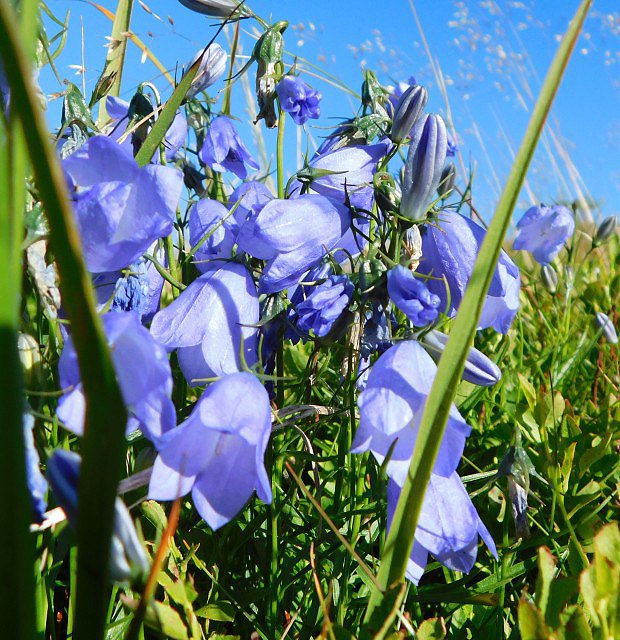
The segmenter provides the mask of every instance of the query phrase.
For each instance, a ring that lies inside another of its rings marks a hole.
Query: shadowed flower
[[[170,398],[172,390],[172,376],[166,350],[152,338],[148,330],[141,325],[138,314],[134,312],[108,313],[102,316],[103,324],[120,389],[129,414],[126,430],[127,435],[139,428],[153,443],[176,424],[175,408]],[[77,356],[72,340],[69,335],[60,358],[59,367],[60,387],[65,391],[58,404],[57,415],[67,428],[78,435],[83,435],[85,410],[85,402]]]
[[[417,272],[431,277],[426,282],[428,289],[440,298],[442,310],[447,309],[447,314],[451,317],[455,315],[460,304],[472,273],[474,264],[486,231],[473,221],[452,211],[444,210],[433,223],[424,227],[422,238],[422,257]],[[520,273],[517,267],[506,253],[502,249],[484,304],[479,322],[479,329],[490,327],[501,333],[507,333],[519,307]]]
[[[149,488],[149,497],[158,500],[172,500],[191,492],[195,508],[212,529],[217,529],[231,520],[243,507],[255,490],[263,502],[270,503],[272,499],[270,483],[264,465],[264,457],[271,431],[271,414],[268,393],[252,374],[241,372],[220,379],[205,390],[188,419],[159,442],[159,454],[154,465]]]
[[[35,522],[42,522],[47,505],[46,500],[48,484],[41,472],[39,455],[35,445],[33,432],[35,424],[34,418],[30,413],[26,412],[22,416],[25,451],[26,480],[31,502],[33,518]]]
[[[72,188],[73,207],[81,237],[88,269],[95,273],[112,271],[126,267],[137,260],[157,238],[169,235],[183,185],[181,173],[173,168],[154,165],[138,167],[131,153],[106,136],[95,136],[62,162]]]
[[[156,314],[151,325],[151,334],[169,350],[177,348],[179,365],[189,384],[200,384],[194,381],[239,372],[242,368],[240,349],[243,341],[243,354],[247,365],[252,366],[257,360],[257,324],[259,320],[259,309],[258,294],[250,273],[243,264],[229,262],[214,265],[186,288],[172,304]]]
[[[407,317],[417,327],[425,326],[435,321],[439,314],[440,297],[431,293],[423,280],[416,277],[409,269],[402,265],[397,265],[388,272],[388,293],[393,302]]]
[[[199,271],[203,273],[214,266],[206,261],[217,259],[227,259],[231,257],[233,247],[235,243],[234,220],[228,209],[221,203],[215,200],[204,198],[194,204],[189,211],[189,238],[192,248],[202,241],[194,256],[194,260]]]
[[[247,176],[247,170],[246,165],[257,171],[259,167],[241,139],[231,120],[225,116],[219,116],[212,121],[207,131],[203,145],[198,154],[201,160],[214,171],[223,172],[230,171],[243,181]]]
[[[318,119],[320,116],[320,110],[319,103],[322,97],[320,93],[308,85],[297,76],[285,75],[276,86],[276,90],[281,108],[286,112],[290,114],[296,124],[303,125],[309,119]]]
[[[198,94],[214,84],[225,72],[228,56],[219,44],[213,42],[208,48],[199,50],[187,65],[188,70],[200,57],[201,59],[198,70],[186,95],[186,100],[191,100]]]
[[[573,215],[567,207],[562,206],[548,207],[544,205],[529,208],[517,224],[517,233],[512,248],[519,250],[526,250],[532,253],[536,261],[543,265],[548,264],[560,251],[575,230],[575,224]]]
[[[234,18],[251,14],[245,3],[235,0],[179,0],[180,3],[187,8],[210,17],[223,19],[230,18]]]

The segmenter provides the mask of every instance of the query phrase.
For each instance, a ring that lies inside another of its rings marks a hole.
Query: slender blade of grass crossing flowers
[[[5,195],[0,199],[0,255],[2,259],[0,270],[0,361],[2,365],[0,376],[0,405],[3,411],[3,425],[0,431],[0,502],[8,515],[0,527],[0,547],[11,552],[2,554],[0,561],[0,574],[10,586],[0,599],[0,619],[11,625],[12,637],[18,640],[40,637],[35,629],[34,541],[27,530],[32,515],[26,482],[25,447],[22,422],[23,394],[20,363],[17,348],[17,334],[19,323],[21,270],[20,247],[23,234],[22,215],[26,199],[25,176],[27,165],[27,153],[17,112],[13,106],[7,119],[0,112],[0,192]],[[21,2],[19,32],[29,58],[33,56],[37,33],[38,2]]]
[[[11,106],[21,121],[39,195],[47,215],[50,228],[50,242],[55,254],[60,275],[63,304],[70,321],[82,376],[86,401],[85,435],[82,445],[83,463],[79,489],[80,516],[77,535],[79,552],[76,617],[73,638],[86,640],[103,638],[105,622],[105,606],[107,602],[108,566],[117,485],[122,471],[125,427],[127,416],[100,321],[96,313],[94,294],[81,252],[81,243],[75,224],[63,173],[48,136],[45,119],[33,87],[27,57],[16,26],[15,14],[10,5],[3,2],[0,6],[0,53],[11,90]]]
[[[123,70],[133,5],[133,0],[118,0],[105,65],[94,91],[101,99],[99,109],[98,125],[102,125],[107,116],[105,101],[105,95],[119,96]]]
[[[441,358],[431,393],[426,404],[407,479],[403,488],[383,551],[378,580],[384,590],[403,581],[426,488],[437,456],[449,413],[475,333],[485,296],[490,284],[514,207],[524,182],[527,171],[546,119],[591,4],[591,0],[582,0],[565,35],[549,69],[519,149],[477,259],[445,350]],[[365,616],[366,623],[382,603],[383,594],[373,590]]]

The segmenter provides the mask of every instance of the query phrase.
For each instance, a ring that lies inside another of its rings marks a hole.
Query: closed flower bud
[[[557,273],[553,266],[549,264],[544,264],[541,270],[541,275],[543,284],[548,291],[553,294],[557,291],[557,287],[559,280],[558,274]]]
[[[200,58],[200,62],[198,70],[186,95],[186,100],[191,100],[199,93],[203,91],[212,85],[225,73],[228,56],[219,44],[213,43],[208,48],[199,50],[188,64],[187,69],[191,68],[196,61]]]
[[[618,344],[618,338],[616,330],[610,318],[605,314],[601,312],[597,312],[595,318],[597,324],[600,329],[602,329],[602,334],[606,341],[612,344]]]
[[[446,199],[454,189],[456,178],[456,166],[452,163],[448,163],[443,169],[437,191],[439,195],[442,199]]]
[[[462,377],[466,381],[481,386],[491,386],[497,383],[501,378],[501,372],[498,366],[480,351],[473,347],[470,347]],[[437,330],[431,330],[422,337],[422,344],[433,358],[438,361],[446,346],[449,336]]]
[[[401,190],[399,186],[395,181],[391,174],[384,172],[376,172],[373,178],[375,200],[378,206],[384,214],[389,215],[398,212],[401,198]]]
[[[606,241],[615,233],[616,229],[616,220],[615,216],[610,216],[603,220],[597,229],[593,242],[594,246],[597,246],[604,243]]]
[[[447,145],[447,135],[444,121],[439,115],[430,114],[417,123],[413,131],[405,168],[402,188],[403,192],[400,209],[400,215],[414,221],[424,218],[440,181],[446,157]]]
[[[390,135],[390,139],[394,142],[400,142],[406,138],[410,133],[413,127],[420,118],[426,106],[428,99],[428,93],[426,89],[420,85],[412,85],[402,95],[397,104]]]
[[[184,6],[196,12],[201,13],[210,17],[223,19],[230,18],[238,18],[244,16],[251,15],[251,12],[244,2],[242,3],[236,0],[179,0]]]
[[[42,371],[40,349],[38,344],[34,337],[28,334],[19,333],[17,342],[19,357],[22,365],[26,386],[35,386],[41,381]]]

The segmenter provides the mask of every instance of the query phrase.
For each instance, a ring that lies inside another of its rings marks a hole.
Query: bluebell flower
[[[268,394],[258,380],[249,373],[241,372],[226,376],[208,387],[202,395],[188,419],[159,442],[159,454],[154,465],[149,488],[149,497],[158,500],[173,500],[190,492],[197,511],[212,529],[218,529],[235,517],[255,491],[263,502],[270,503],[272,499],[270,482],[264,466],[264,457],[271,431],[271,412]]]
[[[82,241],[87,268],[94,273],[107,272],[121,269],[136,261],[157,238],[170,235],[183,184],[181,173],[174,168],[151,165],[140,168],[130,153],[106,136],[95,136],[62,162],[72,188],[73,207]]]
[[[216,259],[227,259],[231,257],[235,242],[234,223],[234,218],[225,205],[215,200],[205,198],[200,200],[192,206],[189,212],[189,237],[191,248],[195,247],[204,237],[208,236],[202,243],[194,255],[194,260],[199,271],[203,273],[212,267],[208,261]]]
[[[234,18],[248,15],[252,15],[246,3],[241,2],[241,0],[179,0],[179,2],[187,8],[210,17],[219,19]]]
[[[8,79],[4,70],[2,62],[0,62],[0,108],[3,112],[5,117],[8,119],[9,112],[10,98],[10,86],[8,82]]]
[[[127,435],[139,428],[153,443],[176,424],[175,408],[170,398],[173,384],[169,361],[165,349],[153,339],[148,330],[141,325],[138,314],[133,312],[103,314],[102,320],[120,389],[129,414],[126,430]],[[76,351],[70,335],[66,341],[59,363],[59,379],[63,394],[58,404],[57,415],[67,428],[78,435],[83,435],[85,411],[85,401]]]
[[[48,484],[40,469],[40,460],[38,452],[35,445],[33,432],[35,424],[34,417],[26,411],[23,415],[23,430],[25,449],[26,480],[31,503],[34,522],[42,522],[47,506],[46,497],[48,488]]]
[[[230,171],[243,181],[247,176],[247,166],[257,171],[259,167],[241,139],[233,124],[232,120],[225,116],[219,116],[212,121],[206,133],[204,143],[198,154],[203,163],[215,171],[222,172]]]
[[[149,559],[139,539],[132,519],[127,508],[120,498],[116,498],[115,506],[113,535],[111,543],[109,567],[111,579],[116,582],[129,582],[139,587],[144,584],[150,570]],[[71,528],[77,529],[79,516],[78,509],[78,487],[81,462],[80,456],[73,452],[57,448],[48,460],[47,473],[54,496],[66,515]]]
[[[264,206],[256,217],[250,217],[241,227],[237,241],[240,248],[255,257],[267,261],[260,282],[260,293],[273,293],[281,291],[298,282],[303,274],[322,259],[326,252],[340,245],[340,240],[350,226],[350,214],[347,208],[328,198],[314,194],[307,194],[295,199],[285,200],[273,199]]]
[[[228,56],[219,44],[213,43],[206,49],[200,48],[187,65],[188,70],[200,57],[201,59],[198,70],[186,95],[186,100],[191,100],[199,93],[205,90],[214,84],[225,72]]]
[[[427,280],[428,289],[440,298],[442,310],[447,310],[447,314],[451,317],[455,315],[460,304],[471,275],[475,261],[485,234],[485,229],[468,218],[448,210],[443,210],[433,224],[425,225],[422,236],[422,258],[416,272],[432,277]],[[492,327],[500,333],[507,333],[519,307],[520,273],[517,267],[506,253],[502,251],[485,300],[478,328]]]
[[[268,201],[273,200],[273,196],[265,184],[260,182],[252,181],[248,181],[243,183],[236,188],[229,197],[228,204],[231,211],[237,205],[234,210],[233,217],[235,224],[234,233],[237,234],[239,229],[247,219],[256,217]]]
[[[602,312],[596,312],[595,319],[598,327],[602,329],[602,334],[606,341],[612,344],[618,344],[618,338],[616,330],[614,325],[611,319],[607,315]]]
[[[446,153],[447,157],[454,157],[458,149],[457,140],[449,129],[447,129],[447,148]]]
[[[575,229],[575,222],[572,212],[565,206],[548,207],[542,204],[528,209],[517,224],[517,233],[512,248],[519,250],[526,250],[532,253],[536,261],[543,265],[548,264],[559,252],[573,234]]]
[[[395,142],[399,142],[405,139],[409,135],[417,121],[420,119],[428,101],[428,93],[425,88],[420,85],[411,85],[401,95],[395,107],[392,126],[390,134],[390,139]]]
[[[409,340],[400,342],[388,349],[373,365],[365,388],[358,398],[360,421],[351,450],[354,454],[370,451],[381,465],[391,449],[391,457],[386,469],[388,477],[402,487],[406,478],[426,400],[429,394],[436,371],[436,364],[417,341]],[[460,461],[466,440],[471,430],[454,405],[452,405],[446,429],[433,472],[447,478],[454,472]]]
[[[436,320],[440,311],[440,297],[430,292],[424,281],[420,278],[416,278],[411,270],[402,265],[397,265],[388,272],[388,293],[393,302],[407,317],[415,326],[420,327],[428,325]]]
[[[276,86],[276,90],[281,108],[286,112],[290,114],[296,124],[303,125],[309,119],[318,119],[320,116],[320,108],[319,103],[322,97],[320,93],[308,85],[297,76],[285,75]]]
[[[414,542],[406,573],[407,577],[415,584],[422,578],[430,552],[440,563],[452,570],[467,573],[473,568],[477,556],[478,538],[481,537],[496,559],[497,551],[493,540],[488,530],[480,518],[458,474],[454,472],[446,477],[433,473],[427,487],[415,533]],[[388,527],[390,526],[402,488],[391,479],[388,483]]]
[[[151,325],[151,332],[155,339],[170,350],[177,349],[178,361],[184,375],[190,384],[196,385],[206,378],[216,377],[237,372],[242,369],[241,350],[243,343],[243,355],[249,367],[257,362],[257,324],[259,320],[259,303],[256,287],[248,269],[243,264],[228,262],[212,264],[211,268],[189,285],[172,304],[156,314]]]
[[[415,221],[424,218],[435,196],[435,192],[440,182],[446,158],[447,142],[447,134],[445,124],[440,115],[430,114],[418,121],[411,133],[411,140],[406,161],[402,186],[402,196],[400,206],[400,214],[404,217]]]
[[[322,338],[328,335],[337,321],[342,315],[350,303],[354,288],[352,283],[346,275],[330,275],[322,282],[312,287],[307,288],[311,290],[304,299],[294,305],[294,322],[299,330],[305,335],[309,335],[311,331],[317,338]]]

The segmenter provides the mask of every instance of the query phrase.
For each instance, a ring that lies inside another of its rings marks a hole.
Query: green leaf
[[[538,551],[538,567],[539,571],[535,591],[536,598],[535,599],[537,607],[545,614],[547,610],[551,587],[554,577],[556,562],[555,558],[551,552],[547,547],[540,547]]]
[[[519,628],[522,640],[551,640],[552,636],[545,623],[544,618],[540,610],[533,604],[524,598],[519,601],[518,614]]]
[[[574,605],[568,608],[562,613],[561,620],[565,640],[593,640],[592,632],[581,607]]]
[[[148,608],[144,618],[144,622],[146,626],[163,634],[173,640],[187,640],[189,637],[187,628],[183,622],[179,613],[174,609],[168,605],[156,601]]]
[[[72,83],[67,83],[67,89],[65,90],[62,113],[62,118],[61,122],[63,127],[76,121],[82,123],[94,130],[97,130],[88,106],[78,87]]]
[[[227,622],[231,622],[234,620],[237,610],[230,602],[224,601],[216,601],[208,604],[202,607],[195,612],[197,617],[203,618],[214,621]]]
[[[416,640],[444,640],[447,632],[443,618],[432,618],[424,621],[420,626],[416,634]]]

